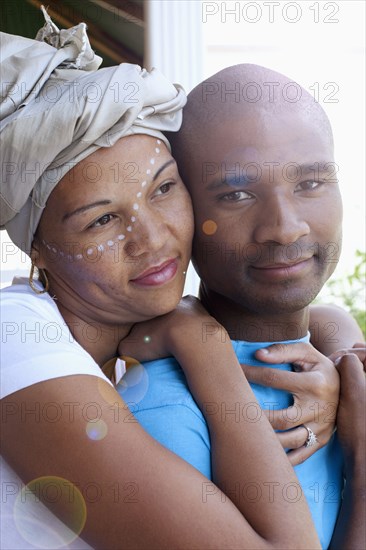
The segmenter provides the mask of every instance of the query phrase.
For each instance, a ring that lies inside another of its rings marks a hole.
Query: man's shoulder
[[[136,404],[138,411],[161,407],[188,407],[201,417],[201,413],[190,392],[187,383],[184,373],[179,364],[173,357],[170,357],[142,363],[133,369],[128,369],[123,378],[123,384],[118,391],[126,403],[131,403]]]

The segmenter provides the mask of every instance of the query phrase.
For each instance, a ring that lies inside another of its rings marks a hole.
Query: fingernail
[[[270,353],[270,350],[267,348],[260,348],[259,352],[260,350],[263,354],[267,354],[266,355]]]

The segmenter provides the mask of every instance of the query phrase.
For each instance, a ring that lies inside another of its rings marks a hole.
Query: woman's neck
[[[119,343],[131,330],[132,324],[118,325],[109,325],[84,319],[72,312],[61,304],[56,302],[59,310],[75,340],[89,353],[101,368],[107,361],[116,356]]]

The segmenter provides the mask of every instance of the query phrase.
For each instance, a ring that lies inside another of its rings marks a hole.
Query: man
[[[262,408],[271,410],[274,426],[283,431],[290,423],[278,413],[293,403],[290,393],[278,390],[284,387],[296,395],[294,373],[257,369],[265,361],[282,370],[291,370],[290,363],[297,361],[299,370],[312,371],[317,359],[307,344],[309,327],[309,306],[335,268],[341,245],[342,206],[337,180],[337,166],[334,160],[332,131],[324,111],[305,90],[282,75],[255,65],[240,65],[223,70],[191,91],[178,136],[170,136],[180,172],[192,196],[196,226],[193,247],[193,262],[201,279],[200,298],[207,311],[220,322],[232,339],[239,361],[256,367],[246,369],[247,374],[254,382],[274,386],[268,389],[254,383],[253,389]],[[210,476],[210,441],[204,419],[189,393],[178,365],[171,358],[146,364],[145,386],[148,390],[145,396],[134,399],[140,385],[125,379],[122,395],[125,401],[137,403],[132,408],[137,418],[154,437]],[[316,449],[315,454],[295,467],[301,486],[306,495],[323,549],[329,547],[339,510],[343,485],[342,455],[335,435],[324,447],[316,439],[305,411],[297,407],[293,426],[307,425],[297,429],[298,449],[291,451],[294,463],[303,461]],[[298,342],[286,351],[275,349],[266,357],[261,351],[255,358],[256,351],[274,342]],[[244,411],[225,411],[220,404],[212,403],[212,414],[239,414]],[[260,498],[259,488],[232,488],[233,493],[244,490],[254,490],[253,498]],[[244,413],[254,422],[258,413],[254,405]],[[330,402],[324,416],[324,424],[335,414]],[[296,500],[297,496],[290,488],[281,497]],[[208,324],[201,329],[203,339],[214,329]],[[290,432],[281,433],[283,445],[288,447]],[[317,400],[307,405],[318,416]],[[270,454],[264,443],[263,452]],[[320,379],[311,378],[313,385]]]

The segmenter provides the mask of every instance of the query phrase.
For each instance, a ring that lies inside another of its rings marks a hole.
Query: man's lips
[[[178,267],[178,258],[174,258],[166,261],[157,266],[154,266],[144,271],[135,278],[130,280],[132,282],[139,285],[146,286],[156,286],[164,284],[172,279],[175,275],[177,271]]]
[[[313,262],[313,256],[299,261],[286,263],[273,263],[265,265],[251,265],[250,268],[255,275],[255,276],[265,280],[281,280],[303,275],[311,269]]]

